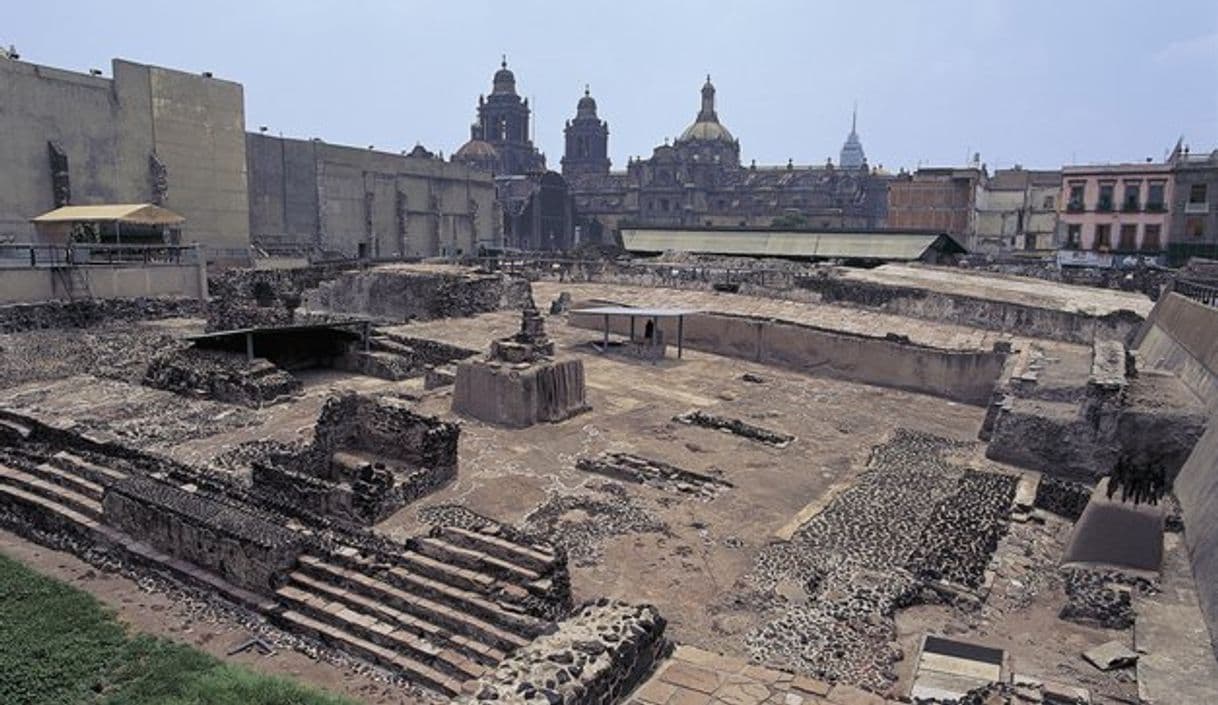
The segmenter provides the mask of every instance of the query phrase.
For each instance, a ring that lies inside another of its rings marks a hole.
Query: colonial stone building
[[[786,217],[811,227],[865,229],[883,227],[886,213],[888,177],[868,168],[857,133],[853,128],[842,150],[843,164],[759,166],[741,164],[740,143],[719,119],[715,103],[716,89],[708,77],[701,90],[701,105],[695,119],[672,144],[657,146],[649,159],[630,159],[624,171],[612,171],[608,153],[608,124],[597,115],[597,104],[587,90],[578,103],[575,117],[567,123],[562,169],[574,197],[581,239],[597,239],[615,231],[620,225],[769,227],[776,218]]]
[[[574,243],[573,208],[566,181],[560,174],[547,170],[545,156],[535,147],[529,134],[531,111],[528,101],[517,94],[515,77],[504,59],[494,78],[490,96],[479,96],[476,121],[471,127],[470,139],[453,154],[452,160],[493,176],[496,189],[496,202],[502,222],[503,245],[511,249],[534,250],[569,249]]]

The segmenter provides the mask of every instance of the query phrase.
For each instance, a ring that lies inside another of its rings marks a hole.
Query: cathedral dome
[[[493,168],[498,159],[498,153],[494,146],[484,140],[473,138],[460,147],[452,156],[452,161],[464,162],[477,167],[488,168]]]
[[[597,105],[595,99],[590,96],[590,91],[586,86],[584,96],[577,102],[577,117],[597,117]]]
[[[501,62],[501,68],[494,74],[492,94],[515,94],[515,80],[514,73],[507,68],[506,59]]]
[[[682,142],[695,140],[731,142],[735,141],[732,135],[719,121],[714,107],[715,89],[708,74],[706,81],[701,90],[701,108],[694,123],[683,132],[678,141]]]
[[[725,126],[716,121],[698,121],[685,129],[678,141],[698,140],[732,142],[734,138]]]

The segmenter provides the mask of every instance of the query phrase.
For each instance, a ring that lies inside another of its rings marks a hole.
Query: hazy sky
[[[990,166],[1056,167],[1066,163],[1159,159],[1181,134],[1196,152],[1218,147],[1218,1],[912,0],[829,2],[703,0],[699,2],[461,1],[208,1],[182,2],[3,0],[0,43],[16,45],[24,60],[83,71],[99,67],[109,76],[111,58],[118,57],[190,71],[206,71],[245,84],[247,129],[268,125],[270,132],[396,151],[421,143],[449,154],[467,139],[478,95],[488,91],[501,54],[506,54],[521,93],[533,101],[537,141],[554,169],[562,156],[562,130],[587,82],[610,126],[610,153],[616,168],[680,133],[697,112],[701,82],[709,72],[718,90],[719,119],[739,138],[745,163],[819,163],[837,153],[848,130],[851,104],[858,100],[860,134],[870,162],[888,167],[961,164],[976,150]]]

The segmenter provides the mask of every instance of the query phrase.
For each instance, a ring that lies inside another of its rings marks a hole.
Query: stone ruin
[[[546,335],[543,318],[530,298],[522,312],[521,330],[513,336],[492,342],[489,353],[485,358],[463,361],[457,367],[452,407],[454,412],[495,424],[516,428],[526,427],[542,422],[558,422],[588,410],[585,398],[585,381],[582,360],[554,360],[555,345]]]
[[[252,464],[252,492],[272,500],[275,504],[362,525],[371,525],[383,520],[407,504],[437,489],[456,476],[459,426],[416,413],[397,400],[350,394],[331,398],[319,413],[313,443],[298,453],[275,453]]]

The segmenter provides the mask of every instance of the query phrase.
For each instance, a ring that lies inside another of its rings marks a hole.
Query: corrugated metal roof
[[[62,223],[67,222],[114,221],[142,225],[174,225],[184,223],[186,218],[167,209],[151,204],[116,204],[65,206],[33,218],[33,223]]]
[[[697,313],[697,310],[672,308],[639,308],[623,306],[604,306],[599,307],[580,309],[569,311],[573,314],[608,315],[618,315],[661,318],[676,317]]]
[[[962,251],[955,242],[943,235],[931,233],[823,233],[800,231],[765,230],[664,229],[622,228],[622,236],[624,248],[632,252],[655,252],[676,251],[705,254],[769,257],[785,257],[867,259],[902,261],[919,260],[942,238],[948,240],[947,248]]]

